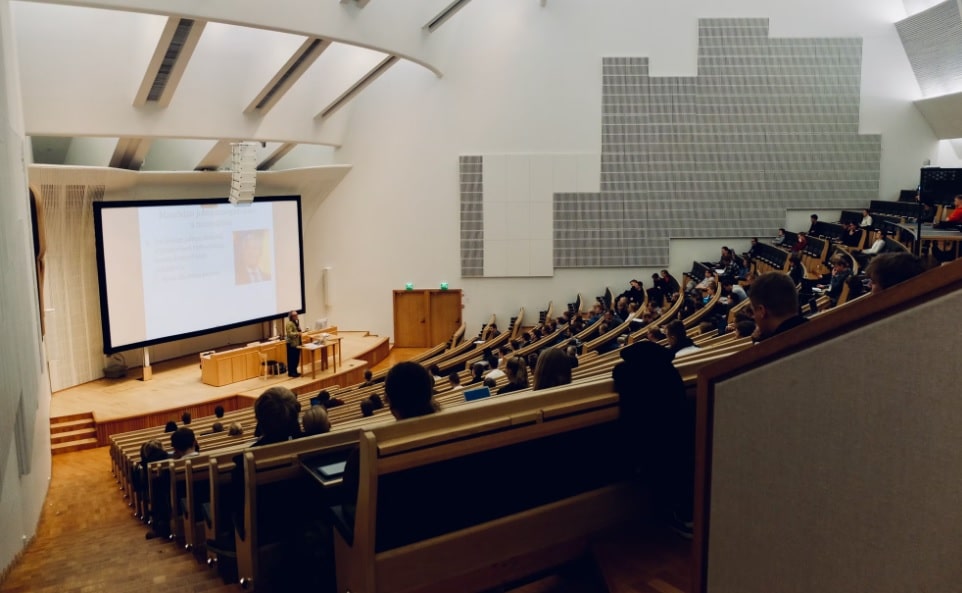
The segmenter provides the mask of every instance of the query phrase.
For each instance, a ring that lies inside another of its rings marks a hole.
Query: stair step
[[[61,416],[53,417],[52,416],[50,420],[52,424],[57,423],[64,421],[68,421],[88,419],[93,419],[93,415],[92,412],[83,412],[85,413],[70,414]]]
[[[90,438],[64,443],[54,444],[50,447],[53,454],[57,454],[88,449],[95,448],[98,446],[96,438]]]
[[[95,423],[93,418],[89,418],[65,421],[56,421],[59,419],[51,419],[51,433],[60,433],[83,428],[95,428]]]
[[[92,438],[96,439],[96,429],[92,427],[65,432],[59,432],[51,435],[51,440],[52,444],[57,444],[80,440],[87,438]]]

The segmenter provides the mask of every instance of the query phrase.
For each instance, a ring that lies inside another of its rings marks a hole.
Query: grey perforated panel
[[[784,223],[785,208],[836,208],[877,198],[881,137],[858,135],[861,50],[860,39],[769,39],[766,19],[704,19],[699,22],[698,76],[650,78],[647,58],[604,58],[603,63],[601,194],[555,194],[555,267],[660,266],[667,264],[669,237],[767,236]]]
[[[937,96],[962,90],[962,20],[957,0],[948,0],[896,23],[901,40],[924,97]]]
[[[483,215],[483,164],[481,155],[460,156],[459,163],[460,181],[461,223],[461,272],[463,277],[482,277],[484,272]]]
[[[786,208],[836,209],[878,198],[881,136],[859,134],[861,40],[852,38],[810,39],[769,39],[767,19],[700,19],[697,77],[649,77],[647,57],[604,57],[602,73],[602,149],[599,193],[554,193],[554,267],[661,267],[668,263],[668,238],[709,238],[719,236],[767,236],[784,223]],[[466,224],[466,171],[481,167],[462,160],[462,267],[473,261],[483,268],[481,257],[464,249],[483,242],[483,230]]]

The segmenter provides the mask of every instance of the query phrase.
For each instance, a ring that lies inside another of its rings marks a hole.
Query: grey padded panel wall
[[[460,176],[461,226],[461,273],[463,277],[482,277],[484,272],[483,213],[483,206],[482,157],[478,155],[460,156],[459,162]]]
[[[948,0],[896,23],[902,43],[924,96],[930,97],[958,91],[962,86],[962,18],[957,0]]]
[[[861,39],[849,38],[810,38],[770,39],[768,19],[703,19],[699,21],[698,71],[695,77],[649,77],[647,57],[612,57],[603,59],[600,193],[554,193],[554,267],[660,267],[668,264],[669,238],[709,238],[719,236],[768,236],[784,223],[786,208],[839,209],[878,199],[881,136],[859,134]]]

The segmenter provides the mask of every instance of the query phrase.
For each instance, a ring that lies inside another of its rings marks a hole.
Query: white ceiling
[[[319,116],[324,109],[353,89],[363,93],[365,76],[392,55],[411,57],[406,63],[440,71],[428,62],[432,34],[421,28],[449,4],[452,0],[418,0],[401,7],[392,0],[361,2],[354,0],[298,0],[283,3],[195,2],[144,0],[61,1],[13,2],[23,96],[26,132],[31,136],[35,163],[103,167],[111,164],[146,171],[185,171],[230,165],[223,151],[230,142],[254,140],[263,142],[257,161],[271,170],[334,164],[336,147],[349,123],[350,109],[340,109],[326,119]],[[196,46],[181,53],[182,77],[171,76],[173,91],[169,104],[134,105],[138,89],[151,82],[170,40],[162,36],[166,27],[171,32],[183,16],[198,19]],[[325,40],[325,50],[296,76],[272,109],[245,115],[244,111],[272,80],[280,78],[297,50],[316,37]],[[335,23],[340,42],[320,34],[325,23]],[[303,6],[301,23],[297,13],[287,14],[295,6]],[[320,23],[309,17],[312,11],[326,18]],[[263,12],[267,5],[279,7],[273,12]]]

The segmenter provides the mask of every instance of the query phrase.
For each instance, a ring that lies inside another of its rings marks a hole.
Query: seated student
[[[789,269],[788,274],[797,287],[803,285],[805,270],[801,258],[801,254],[797,252],[793,252],[789,257],[790,266]]]
[[[841,238],[842,245],[849,247],[857,247],[861,240],[862,230],[853,222],[848,222]]]
[[[775,237],[772,242],[774,246],[785,246],[786,237],[785,232],[787,231],[783,228],[779,228]]]
[[[182,415],[182,417],[181,417],[183,425],[189,425],[191,422],[191,415],[190,413],[185,411]]]
[[[731,307],[747,299],[747,294],[741,286],[735,282],[734,278],[730,276],[723,276],[721,279],[722,295],[721,302]]]
[[[374,413],[374,409],[370,401],[364,398],[359,404],[362,416],[363,417],[371,417]]]
[[[315,398],[319,404],[325,408],[332,408],[344,405],[344,401],[340,399],[332,397],[330,393],[326,390],[321,390]]]
[[[865,294],[866,292],[866,288],[862,278],[853,274],[847,278],[846,283],[849,287],[849,291],[848,300],[851,301]]]
[[[575,316],[572,320],[570,327],[570,331],[575,334],[580,332],[585,329],[586,325],[584,319],[579,316]]]
[[[810,217],[810,226],[807,232],[807,234],[812,236],[816,236],[816,232],[818,224],[818,215],[813,213]]]
[[[214,422],[211,429],[211,433],[215,433],[222,432],[224,431],[224,427],[222,423],[220,422]]]
[[[747,254],[737,259],[738,263],[737,275],[736,273],[735,278],[737,280],[751,281],[752,275],[752,258]]]
[[[437,403],[433,400],[432,383],[430,376],[422,366],[413,362],[402,362],[391,368],[385,379],[385,398],[392,414],[397,420],[401,420],[431,414],[439,410]]]
[[[224,407],[221,405],[217,405],[214,410],[215,415],[218,419],[222,419],[224,417],[225,411]]]
[[[619,300],[622,297],[626,298],[628,303],[642,303],[645,299],[645,292],[642,282],[636,279],[633,279],[629,281],[630,287],[619,296]]]
[[[670,322],[665,328],[665,332],[667,336],[669,350],[675,358],[700,350],[687,335],[685,327],[682,321],[676,319]]]
[[[668,295],[666,293],[667,285],[656,273],[652,275],[652,288],[647,289],[648,303],[649,306],[658,307],[662,307]]]
[[[448,380],[449,386],[451,391],[462,389],[461,379],[457,371],[452,371],[448,376]],[[478,383],[483,381],[483,377],[477,374],[468,384]],[[475,368],[477,368],[480,363],[476,363]],[[483,367],[481,367],[482,371]]]
[[[907,252],[881,254],[874,258],[869,264],[866,270],[866,275],[870,278],[872,287],[871,292],[876,293],[923,273],[924,269],[920,259]]]
[[[433,364],[428,368],[429,372],[433,378],[435,385],[445,380],[445,378],[441,374],[440,368],[438,364]]]
[[[695,445],[695,412],[694,399],[686,397],[683,380],[672,362],[673,355],[666,349],[650,342],[641,341],[621,350],[622,361],[613,368],[612,376],[619,399],[619,422],[625,450],[630,453],[635,471],[644,474],[645,482],[653,488],[651,504],[658,519],[666,523],[681,536],[691,538],[694,503]]]
[[[134,477],[134,487],[139,494],[141,499],[146,500],[149,490],[147,465],[152,462],[168,459],[170,456],[159,439],[151,439],[144,443],[140,449],[141,460]],[[152,539],[156,537],[166,537],[170,531],[169,510],[166,497],[162,497],[157,500],[151,502],[151,513],[150,520],[151,528],[146,535],[146,539]],[[155,487],[159,485],[155,483]]]
[[[500,388],[497,392],[499,395],[528,388],[528,381],[527,366],[521,357],[516,356],[508,359],[505,364],[505,372],[508,379],[508,384]]]
[[[194,432],[189,428],[185,427],[181,427],[171,434],[170,440],[173,451],[172,459],[177,459],[198,456],[200,448],[197,442]]]
[[[704,298],[704,295],[710,295],[714,293],[717,287],[716,278],[714,272],[706,268],[703,279],[699,283],[695,285],[693,293]]]
[[[873,226],[873,219],[868,208],[862,210],[862,214],[863,216],[858,226],[863,229],[871,229]]]
[[[954,197],[954,208],[946,219],[936,224],[936,228],[959,228],[962,223],[962,195],[958,195]]]
[[[304,435],[307,436],[322,434],[329,432],[331,428],[331,424],[327,414],[327,410],[324,406],[314,405],[309,408],[303,415],[302,419],[303,431]]]
[[[364,381],[358,385],[358,389],[360,389],[374,385],[373,377],[373,373],[370,369],[366,369],[364,373]],[[435,364],[431,366],[436,366]]]
[[[171,420],[166,423],[164,432],[167,433],[175,432],[177,429],[177,425],[175,421]]]
[[[298,438],[301,434],[298,419],[300,406],[294,393],[288,388],[281,386],[276,386],[268,389],[257,398],[254,405],[255,417],[257,421],[257,431],[259,438],[251,446],[260,446],[287,441]]]
[[[751,303],[752,315],[756,325],[756,329],[753,338],[758,342],[794,328],[808,321],[798,314],[799,309],[798,296],[794,283],[788,275],[780,272],[769,272],[759,276],[752,285],[749,297]]]
[[[243,435],[244,430],[242,425],[237,422],[232,422],[228,428],[228,435],[232,437],[239,436]]]
[[[472,375],[470,379],[468,380],[467,385],[471,385],[475,383],[479,383],[483,381],[483,376],[487,367],[484,362],[476,362],[471,366]],[[453,385],[451,381],[451,374],[457,375],[457,372],[453,372],[448,375],[448,381]],[[457,385],[461,385],[459,377]]]
[[[542,352],[538,358],[534,373],[533,390],[539,390],[557,386],[569,384],[572,379],[571,372],[573,363],[565,352],[556,348],[551,348]]]
[[[837,303],[841,295],[842,290],[851,274],[851,270],[848,259],[844,257],[838,257],[833,259],[833,265],[829,284],[823,284],[818,286],[825,291],[830,300],[830,307],[834,307]]]
[[[602,318],[604,311],[602,304],[596,300],[591,309],[589,313],[589,317],[587,323],[588,325],[592,325]],[[530,344],[530,339],[526,341],[525,345]]]
[[[883,252],[886,246],[883,231],[880,229],[875,229],[873,236],[873,243],[871,247],[866,249],[852,251],[853,257],[858,261],[859,265],[864,267],[868,262],[871,257]]]
[[[628,319],[630,312],[627,298],[622,296],[618,298],[613,313],[617,319],[618,323],[622,323]]]
[[[383,401],[381,399],[380,395],[375,393],[361,401],[359,405],[363,417],[372,417],[375,411],[384,407]]]
[[[750,246],[749,250],[745,254],[749,260],[753,259],[760,254],[760,249],[757,237],[752,237],[750,241]]]
[[[506,354],[505,357],[495,360],[496,366],[487,372],[484,376],[484,380],[489,380],[487,379],[495,380],[499,379],[505,376],[505,372],[502,370],[504,362],[508,359]]]
[[[793,253],[798,252],[803,252],[807,246],[808,242],[806,235],[803,231],[797,234],[796,242],[791,246],[791,250]]]
[[[753,333],[755,329],[754,321],[750,320],[741,320],[734,323],[735,332],[737,337],[740,338],[750,337]]]
[[[662,290],[666,297],[670,302],[674,302],[681,289],[677,280],[669,273],[667,269],[662,269],[660,272],[661,278],[663,282]]]
[[[481,337],[481,341],[484,342],[488,341],[500,335],[500,333],[495,323],[492,323],[485,327],[484,331]]]

